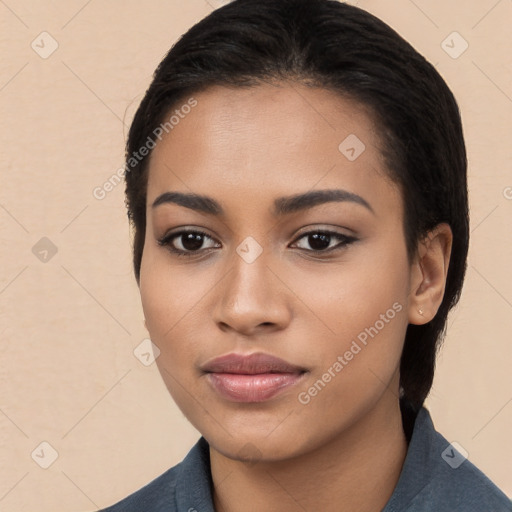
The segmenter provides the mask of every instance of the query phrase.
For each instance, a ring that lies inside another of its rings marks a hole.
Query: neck
[[[261,461],[253,465],[225,457],[210,446],[210,457],[213,485],[214,506],[217,512],[247,511],[249,503],[251,512],[295,512],[299,510],[320,510],[324,512],[339,511],[341,506],[345,512],[380,512],[391,496],[399,478],[407,450],[407,442],[403,430],[398,398],[387,392],[379,403],[351,427],[317,449],[291,459],[278,461]]]

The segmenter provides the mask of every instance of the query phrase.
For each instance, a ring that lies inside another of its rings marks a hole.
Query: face
[[[216,450],[232,458],[247,458],[251,450],[263,459],[278,460],[309,452],[348,432],[379,408],[397,407],[398,369],[406,329],[411,276],[404,237],[402,199],[397,185],[390,181],[381,155],[379,135],[370,115],[362,107],[329,91],[282,83],[243,89],[212,88],[192,96],[197,103],[156,146],[150,158],[147,197],[147,227],[140,274],[140,291],[147,327],[153,343],[159,347],[158,367],[168,389],[182,412]],[[206,196],[201,201],[188,194]]]

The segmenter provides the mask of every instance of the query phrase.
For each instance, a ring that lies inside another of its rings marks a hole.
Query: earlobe
[[[434,318],[443,299],[451,252],[453,235],[450,226],[443,222],[429,232],[418,245],[417,255],[411,270],[411,283],[409,307],[409,323],[419,325],[426,324]]]

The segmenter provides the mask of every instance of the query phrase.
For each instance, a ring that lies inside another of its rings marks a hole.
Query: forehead
[[[151,156],[149,168],[148,203],[158,194],[170,189],[196,192],[235,198],[237,194],[250,193],[254,200],[264,201],[270,196],[287,195],[317,188],[341,187],[357,194],[372,186],[377,193],[384,186],[394,188],[388,177],[380,149],[381,141],[371,113],[363,106],[326,89],[308,87],[295,83],[281,83],[277,85],[266,84],[248,88],[231,88],[216,86],[191,95],[198,104],[192,109],[179,109],[191,98],[186,98],[174,106],[170,115],[178,109],[179,120],[155,147]]]

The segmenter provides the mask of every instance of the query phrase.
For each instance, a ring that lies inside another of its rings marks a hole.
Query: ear
[[[426,324],[434,318],[443,299],[451,252],[453,236],[450,226],[445,223],[441,223],[432,230],[419,242],[416,257],[411,268],[410,297],[408,313],[409,323],[419,325]]]

